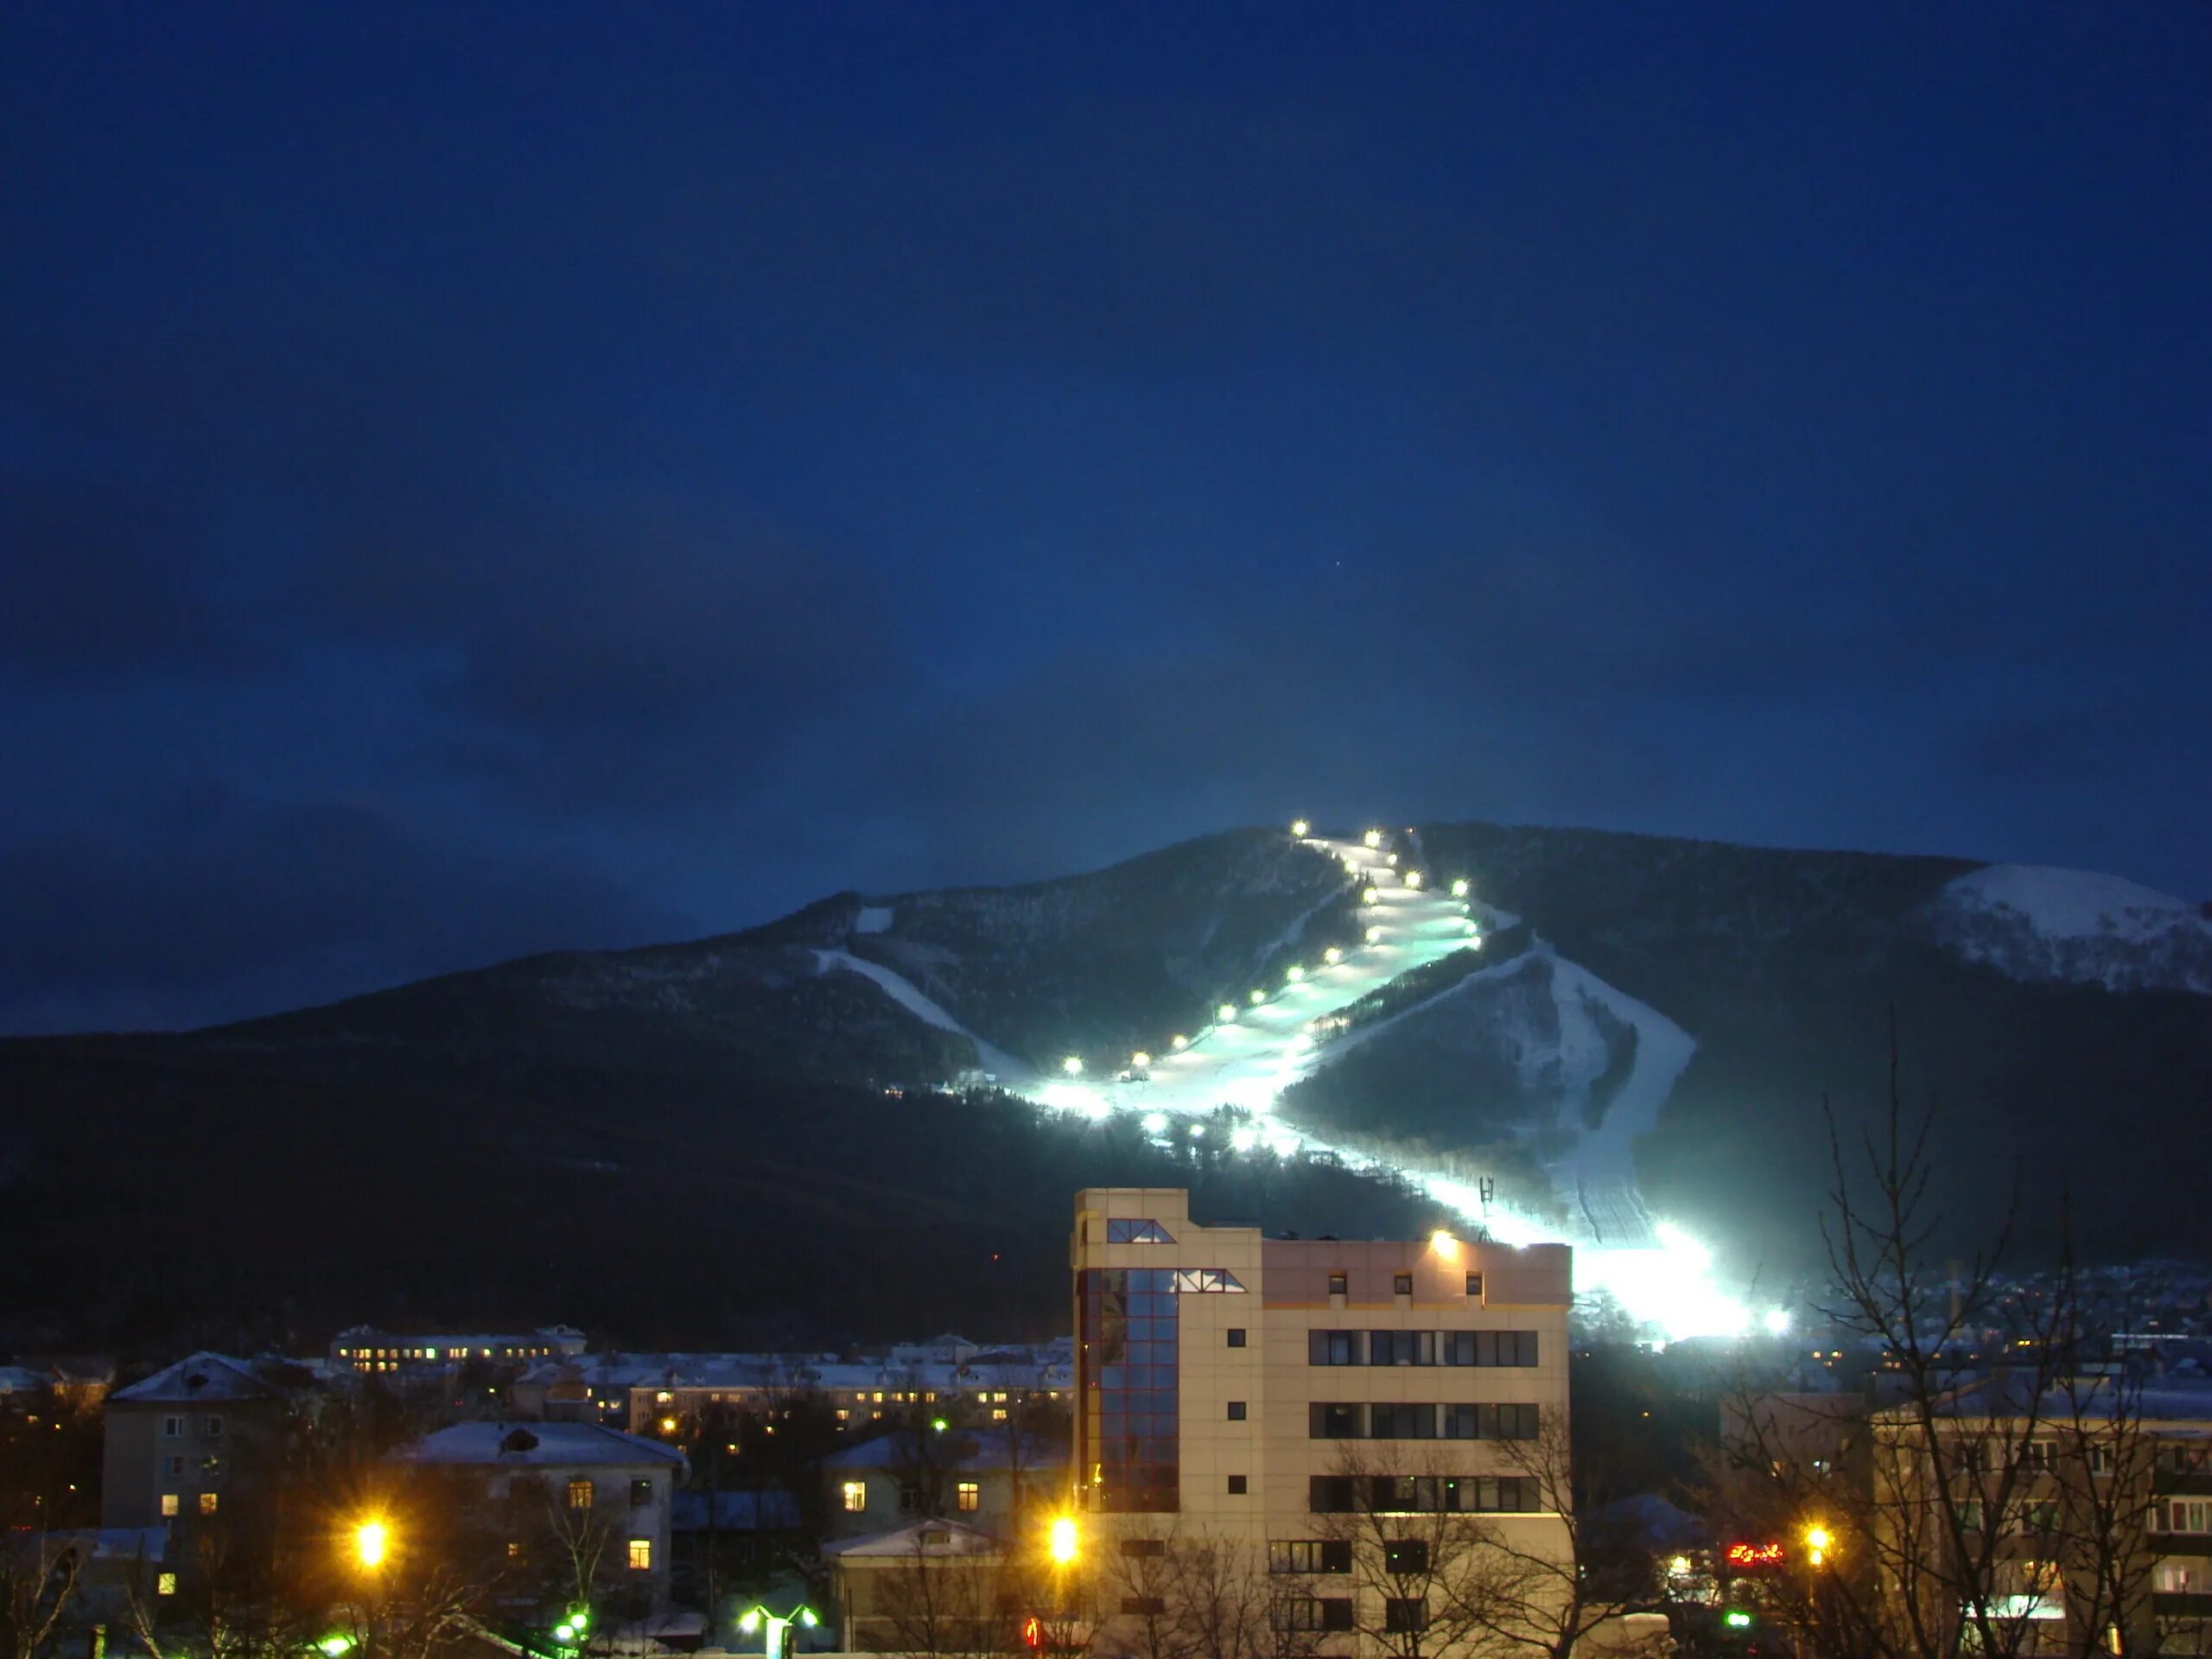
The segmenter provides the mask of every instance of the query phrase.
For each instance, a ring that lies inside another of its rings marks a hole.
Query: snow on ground
[[[931,1027],[968,1038],[976,1046],[980,1068],[1008,1090],[1020,1090],[1033,1086],[1031,1069],[1009,1054],[982,1040],[961,1025],[950,1013],[893,970],[842,950],[815,950],[818,971],[828,972],[841,969],[857,973],[876,983],[899,1003]]]
[[[1933,908],[1936,936],[1960,956],[2022,981],[2054,980],[2114,989],[2164,988],[2212,993],[2212,921],[2185,900],[2113,875],[2045,867],[1993,864],[1949,882]]]
[[[888,906],[865,906],[859,911],[853,925],[853,931],[861,934],[880,933],[887,931],[893,925],[895,912]]]

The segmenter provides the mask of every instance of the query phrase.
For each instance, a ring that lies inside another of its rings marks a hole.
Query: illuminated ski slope
[[[1111,1082],[1069,1079],[1046,1087],[1046,1103],[1099,1113],[1116,1106],[1170,1115],[1210,1115],[1221,1105],[1240,1107],[1266,1119],[1283,1089],[1312,1071],[1320,1058],[1308,1028],[1317,1019],[1342,1010],[1402,975],[1481,943],[1468,901],[1428,883],[1423,873],[1398,866],[1388,848],[1311,836],[1306,844],[1329,853],[1345,866],[1347,883],[1372,890],[1374,899],[1362,907],[1369,942],[1342,952],[1335,962],[1318,954],[1275,985],[1255,986],[1179,1049],[1166,1033],[1157,1052],[1147,1052],[1148,1081]],[[1262,1131],[1272,1141],[1299,1139],[1278,1125]]]
[[[1231,1133],[1238,1149],[1264,1144],[1283,1155],[1300,1151],[1332,1154],[1351,1167],[1387,1169],[1408,1179],[1501,1243],[1521,1245],[1556,1237],[1556,1229],[1484,1199],[1472,1185],[1433,1170],[1389,1163],[1294,1128],[1274,1115],[1279,1095],[1328,1058],[1310,1028],[1394,980],[1461,950],[1479,949],[1482,908],[1450,875],[1421,870],[1378,831],[1354,840],[1312,836],[1294,826],[1306,843],[1339,860],[1351,883],[1369,890],[1365,943],[1332,961],[1316,957],[1276,985],[1255,986],[1201,1032],[1164,1035],[1158,1051],[1141,1053],[1118,1081],[1065,1075],[1035,1090],[1044,1105],[1101,1117],[1115,1109],[1141,1110],[1154,1135],[1206,1135],[1210,1117],[1223,1104],[1243,1108],[1253,1121]],[[1631,1317],[1674,1339],[1740,1333],[1751,1327],[1751,1309],[1716,1282],[1710,1253],[1676,1225],[1650,1217],[1635,1188],[1630,1139],[1654,1126],[1658,1107],[1695,1045],[1679,1027],[1569,963],[1573,979],[1640,1029],[1638,1072],[1603,1129],[1589,1137],[1589,1168],[1573,1159],[1554,1173],[1583,1225],[1571,1230],[1580,1289],[1611,1293]],[[1373,1035],[1373,1027],[1338,1039],[1337,1052]]]

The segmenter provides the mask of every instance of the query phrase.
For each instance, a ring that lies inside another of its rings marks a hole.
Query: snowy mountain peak
[[[1949,881],[1936,899],[1931,912],[1937,940],[1963,957],[2022,981],[2056,981],[2120,990],[2169,989],[2212,995],[2212,923],[2187,901],[2113,875],[2037,866],[1993,865]]]

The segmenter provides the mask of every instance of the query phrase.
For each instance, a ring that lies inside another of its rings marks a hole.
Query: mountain
[[[2192,1147],[2212,1092],[2212,924],[2186,904],[2103,877],[1926,858],[1765,849],[1629,835],[1471,823],[1431,825],[1364,841],[1243,830],[1202,838],[1085,874],[1005,888],[830,897],[763,927],[677,945],[540,956],[252,1022],[178,1035],[0,1042],[10,1135],[0,1160],[0,1316],[43,1342],[249,1332],[297,1343],[354,1320],[579,1321],[626,1341],[702,1344],[880,1336],[984,1317],[1043,1332],[1065,1319],[1061,1237],[1071,1190],[1100,1180],[1192,1183],[1210,1211],[1312,1232],[1376,1233],[1429,1226],[1482,1175],[1522,1217],[1580,1240],[1633,1246],[1668,1217],[1718,1244],[1745,1273],[1806,1266],[1827,1185],[1824,1097],[1850,1133],[1880,1106],[1894,1019],[1909,1098],[1936,1098],[1945,1241],[1965,1248],[1995,1228],[2018,1165],[2027,1236],[2047,1239],[2070,1182],[2077,1235],[2092,1253],[2201,1252]]]

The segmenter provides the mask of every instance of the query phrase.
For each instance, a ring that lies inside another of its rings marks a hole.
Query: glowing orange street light
[[[353,1538],[355,1556],[359,1566],[365,1569],[375,1570],[385,1560],[389,1542],[387,1524],[381,1519],[372,1518],[361,1522],[354,1529]]]

